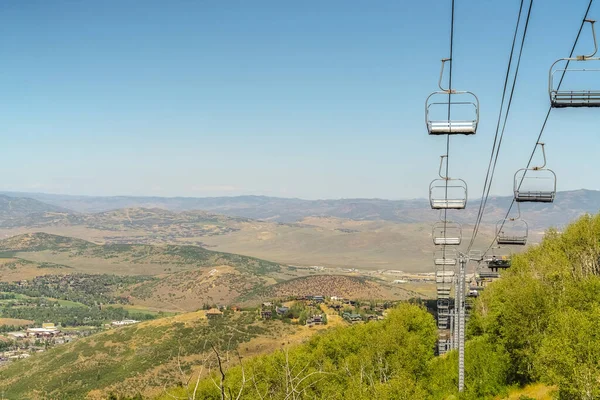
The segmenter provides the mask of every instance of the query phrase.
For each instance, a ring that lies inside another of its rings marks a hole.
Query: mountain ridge
[[[20,193],[35,201],[47,204],[48,209],[68,215],[97,215],[123,209],[159,209],[178,213],[195,211],[218,214],[231,217],[287,223],[294,223],[311,216],[326,216],[359,220],[382,220],[400,223],[431,222],[438,219],[438,213],[432,212],[426,199],[398,200],[356,198],[352,199],[334,199],[312,200],[249,195],[226,197],[192,197],[80,196],[26,193]],[[533,227],[546,228],[550,226],[562,225],[584,213],[593,213],[600,210],[600,191],[584,189],[557,192],[555,203],[533,204],[522,205],[523,215]],[[507,196],[489,196],[484,221],[493,223],[503,218],[513,197]],[[479,199],[470,199],[466,210],[452,211],[452,219],[464,223],[472,223],[475,219],[479,206]],[[0,219],[6,226],[15,226],[17,218],[4,217],[2,199],[8,199],[5,193],[0,200]],[[32,211],[29,219],[40,216]],[[19,218],[29,217],[20,214]]]

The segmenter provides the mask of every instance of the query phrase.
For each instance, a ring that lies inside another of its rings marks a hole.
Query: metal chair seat
[[[504,236],[498,235],[497,238],[497,243],[499,244],[516,245],[525,245],[527,242],[527,237],[525,236]]]
[[[437,245],[460,245],[461,241],[461,239],[456,237],[449,237],[443,238],[434,238],[434,244]]]
[[[470,121],[428,121],[427,125],[428,127],[429,134],[434,135],[457,134],[471,135],[476,133],[477,126],[477,122],[475,119]]]
[[[466,206],[466,199],[432,199],[431,202],[432,209],[464,209]]]
[[[580,107],[600,107],[600,91],[594,90],[566,91],[558,91],[554,90],[550,92],[551,104],[553,108]]]
[[[447,265],[452,266],[456,265],[457,261],[456,259],[446,258],[438,258],[434,259],[434,264],[437,265]]]
[[[499,273],[494,271],[481,271],[480,270],[479,275],[481,278],[497,278],[499,277]]]
[[[505,269],[510,267],[511,265],[511,260],[491,260],[489,261],[488,262],[488,266],[489,268],[500,269]]]
[[[555,195],[555,191],[526,191],[516,190],[514,198],[518,202],[545,202],[550,203],[554,201]]]

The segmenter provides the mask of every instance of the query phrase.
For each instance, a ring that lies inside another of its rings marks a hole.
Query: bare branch
[[[243,391],[246,381],[244,366],[242,362],[242,359],[240,354],[238,350],[236,350],[237,357],[241,368],[242,376],[242,380],[239,392],[237,398],[236,396],[236,400],[240,400],[242,395]]]
[[[211,346],[216,355],[221,376],[220,384],[221,398],[223,400],[225,400],[225,391],[224,382],[226,377],[224,372],[223,370],[222,363],[220,355],[215,346],[211,343]]]

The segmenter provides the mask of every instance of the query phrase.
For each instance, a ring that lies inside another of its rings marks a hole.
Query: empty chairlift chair
[[[450,284],[453,282],[454,278],[454,270],[451,269],[449,270],[441,268],[438,265],[438,269],[436,272],[436,284]]]
[[[449,329],[449,317],[447,316],[438,316],[438,329],[441,330],[445,330]]]
[[[461,179],[454,179],[442,175],[442,169],[443,161],[447,156],[441,156],[439,175],[441,179],[436,179],[431,182],[429,188],[429,194],[430,204],[432,209],[465,209],[467,202],[467,186],[465,181]]]
[[[479,250],[471,249],[468,253],[468,259],[472,261],[476,261],[478,262],[482,260],[483,255],[481,250]]]
[[[482,266],[480,267],[477,274],[478,274],[479,278],[482,282],[482,284],[487,280],[497,278],[499,277],[499,273],[497,269],[497,268],[492,269],[487,266],[487,262]]]
[[[458,91],[451,89],[443,89],[442,84],[443,74],[445,62],[452,60],[448,59],[443,59],[438,86],[441,90],[432,93],[427,97],[425,107],[425,116],[428,133],[434,135],[462,134],[467,135],[475,134],[479,121],[479,101],[476,95],[468,91]]]
[[[433,226],[432,233],[433,243],[436,245],[460,245],[462,238],[462,228],[460,224],[450,221],[438,221]]]
[[[441,299],[437,300],[437,308],[438,316],[448,316],[449,314],[450,300],[448,299]]]
[[[498,221],[496,225],[496,240],[498,245],[526,245],[528,237],[528,223],[520,218],[520,206],[519,209],[519,216],[515,218],[511,218]],[[516,206],[519,206],[518,202]]]
[[[557,108],[574,107],[600,107],[600,57],[595,57],[598,48],[597,43],[594,26],[595,20],[586,20],[591,26],[595,50],[592,54],[560,59],[554,62],[550,68],[549,77],[549,94],[551,103],[551,107]],[[563,81],[563,77],[568,77],[567,82],[575,81],[578,87],[573,87],[574,90],[566,89],[562,85]],[[580,86],[589,85],[589,78],[595,78],[598,86],[593,89],[582,89]],[[570,63],[577,63],[579,68],[569,68]],[[560,74],[562,78],[554,80],[556,74]],[[566,65],[561,68],[564,63]]]
[[[436,285],[437,299],[449,299],[450,297],[451,288],[452,284],[448,283],[444,284],[438,284]]]
[[[556,175],[552,170],[545,168],[546,162],[544,143],[536,143],[541,147],[543,156],[544,163],[541,167],[524,168],[517,171],[514,177],[514,198],[516,202],[539,202],[550,203],[554,201],[556,193]]]
[[[457,255],[456,250],[444,248],[434,251],[434,264],[437,266],[455,266],[457,263]]]

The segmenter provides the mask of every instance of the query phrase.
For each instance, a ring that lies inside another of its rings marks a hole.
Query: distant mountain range
[[[381,220],[402,223],[427,222],[438,220],[439,215],[430,209],[427,199],[406,200],[356,199],[310,200],[259,196],[213,197],[200,198],[182,197],[146,197],[124,196],[103,197],[99,196],[77,196],[34,193],[4,192],[0,197],[0,226],[13,226],[26,220],[32,221],[42,218],[53,218],[52,213],[65,213],[71,215],[87,213],[96,213],[129,207],[159,208],[177,212],[196,210],[201,210],[224,215],[277,222],[292,223],[310,216],[324,216],[362,220]],[[597,213],[600,209],[600,191],[583,190],[558,192],[554,204],[526,204],[521,207],[523,217],[534,227],[562,226],[583,213]],[[511,197],[489,197],[484,219],[488,224],[503,218],[511,201]],[[466,210],[449,212],[453,220],[466,223],[473,223],[478,212],[479,200],[470,200]]]

